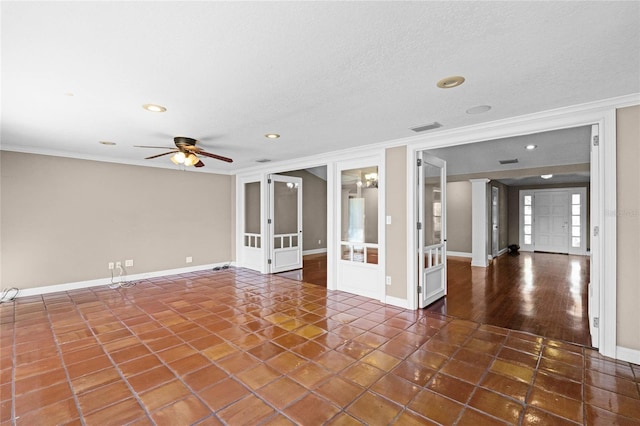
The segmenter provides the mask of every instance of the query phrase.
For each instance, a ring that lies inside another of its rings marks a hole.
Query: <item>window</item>
[[[525,195],[523,201],[524,206],[523,213],[524,224],[523,228],[524,242],[525,245],[530,245],[534,242],[532,241],[533,221],[533,209],[532,202],[533,198],[532,195]]]
[[[581,194],[577,193],[573,193],[571,197],[571,248],[581,248]]]

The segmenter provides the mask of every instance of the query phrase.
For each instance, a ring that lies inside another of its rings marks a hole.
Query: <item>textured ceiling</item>
[[[2,148],[139,164],[173,166],[166,156],[144,162],[143,157],[163,152],[132,147],[136,145],[172,146],[172,137],[179,135],[201,139],[203,148],[235,159],[233,165],[206,158],[204,171],[230,172],[255,165],[258,159],[284,160],[416,135],[409,128],[437,121],[443,124],[442,130],[640,92],[640,2],[115,2],[1,2],[2,27]],[[438,79],[459,74],[467,79],[461,87],[443,90],[436,87]],[[493,107],[487,114],[467,115],[465,110],[485,103]],[[166,106],[166,113],[150,113],[141,108],[147,102]],[[267,140],[264,133],[281,133],[281,139]],[[102,146],[98,141],[115,141],[115,146]]]

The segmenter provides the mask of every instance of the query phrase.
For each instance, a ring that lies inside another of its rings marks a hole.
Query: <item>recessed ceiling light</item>
[[[265,137],[271,139],[276,139],[280,137],[280,135],[278,134],[272,133],[268,133],[270,134],[265,134]]]
[[[528,145],[524,148],[528,150],[533,150],[537,148],[537,145],[531,144]]]
[[[152,104],[144,104],[142,107],[146,110],[152,112],[164,112],[166,111],[166,107],[160,106],[162,105]]]
[[[99,141],[100,144],[111,146],[116,145],[116,143],[115,142],[107,141]]]
[[[465,82],[465,78],[461,76],[450,76],[452,77],[448,77],[444,78],[437,82],[437,86],[444,89],[453,88],[458,86]]]
[[[553,176],[553,174],[545,174],[540,176],[543,179],[551,179]]]
[[[71,97],[75,96],[74,95],[74,93],[70,92],[66,92],[65,91],[64,96]]]
[[[468,109],[466,112],[468,114],[479,114],[487,112],[493,108],[489,105],[480,105]]]

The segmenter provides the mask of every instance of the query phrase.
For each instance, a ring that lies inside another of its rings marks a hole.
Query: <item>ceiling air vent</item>
[[[518,159],[511,159],[507,160],[499,160],[499,163],[503,165],[509,164],[513,164],[518,163]]]
[[[418,133],[442,127],[443,126],[439,123],[435,122],[432,123],[412,128],[410,129],[413,131]]]
[[[258,163],[266,163],[272,161],[269,159],[257,159],[259,160],[254,160]]]

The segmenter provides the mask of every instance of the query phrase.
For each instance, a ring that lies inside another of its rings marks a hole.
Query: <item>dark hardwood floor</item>
[[[427,310],[477,322],[541,335],[547,337],[591,347],[588,318],[589,257],[585,256],[571,256],[559,254],[522,252],[517,255],[506,254],[495,259],[487,268],[471,267],[469,259],[452,257],[448,258],[448,295],[426,308]]]
[[[299,281],[310,283],[326,287],[327,283],[327,258],[326,253],[321,253],[319,254],[312,254],[303,256],[303,268],[296,270],[279,273],[278,275]]]
[[[448,257],[448,296],[428,306],[426,310],[476,322],[526,332],[591,347],[588,322],[588,302],[589,258],[585,256],[571,256],[556,254],[522,252],[515,256],[506,254],[497,258],[486,268],[471,267],[469,258]],[[281,276],[326,287],[326,253],[304,256],[303,269],[281,273]]]

